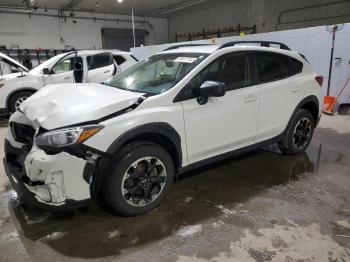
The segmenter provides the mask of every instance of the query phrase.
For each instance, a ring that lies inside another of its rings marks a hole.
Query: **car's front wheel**
[[[314,119],[312,115],[309,111],[304,109],[300,109],[293,117],[287,129],[286,134],[283,140],[278,143],[279,149],[285,154],[298,154],[304,152],[310,143],[312,138],[315,125]]]
[[[12,96],[9,100],[8,107],[9,113],[13,113],[17,110],[18,110],[22,102],[24,102],[27,98],[33,94],[33,92],[29,91],[20,91]]]
[[[174,179],[175,171],[172,159],[167,151],[160,146],[154,143],[146,141],[138,141],[126,145],[115,157],[115,164],[110,175],[104,180],[102,190],[105,200],[110,207],[117,213],[124,216],[131,216],[141,214],[150,211],[160,204],[167,194]]]

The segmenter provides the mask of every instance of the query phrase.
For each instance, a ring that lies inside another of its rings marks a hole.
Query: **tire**
[[[34,93],[35,92],[27,91],[21,91],[17,93],[13,94],[9,100],[8,107],[8,109],[10,114],[14,113],[16,111],[17,103],[19,100],[23,99],[23,101],[22,102]]]
[[[304,109],[300,109],[293,117],[287,129],[286,135],[283,140],[278,143],[278,146],[282,153],[291,155],[298,154],[304,152],[310,143],[312,138],[315,125],[315,121],[312,115],[309,111]]]
[[[173,162],[168,152],[160,146],[154,143],[146,141],[137,141],[127,145],[116,154],[113,161],[116,164],[109,170],[112,170],[111,174],[108,174],[102,183],[101,191],[108,206],[112,208],[115,213],[124,216],[133,216],[145,213],[150,211],[156,207],[162,202],[169,191],[174,179],[175,174],[175,170]]]

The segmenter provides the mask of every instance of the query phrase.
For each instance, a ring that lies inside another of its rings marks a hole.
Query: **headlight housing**
[[[38,135],[35,139],[36,144],[40,147],[56,147],[54,148],[64,147],[76,144],[80,144],[101,130],[105,126],[101,125],[89,125],[87,126],[75,127],[51,131]]]

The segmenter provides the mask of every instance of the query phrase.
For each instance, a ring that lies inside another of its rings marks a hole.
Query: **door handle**
[[[73,77],[68,77],[70,76],[66,77],[65,76],[64,80],[71,79]]]
[[[302,89],[299,87],[295,88],[292,90],[294,93],[300,92]]]
[[[104,71],[104,73],[110,73],[111,71],[112,70],[108,70]]]
[[[257,97],[253,95],[247,95],[249,96],[245,97],[244,102],[247,103],[257,101]]]

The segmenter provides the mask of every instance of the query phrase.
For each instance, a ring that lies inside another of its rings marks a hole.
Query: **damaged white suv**
[[[322,78],[313,73],[308,63],[302,56],[280,43],[255,41],[255,45],[239,42],[228,43],[224,45],[176,46],[148,58],[102,84],[60,84],[43,88],[20,105],[20,110],[11,116],[6,140],[4,165],[9,179],[23,201],[54,210],[69,209],[86,205],[90,198],[122,215],[128,216],[144,213],[156,207],[166,197],[175,176],[191,169],[269,144],[277,142],[282,152],[288,154],[296,154],[304,151],[309,144],[321,113],[321,92]]]

